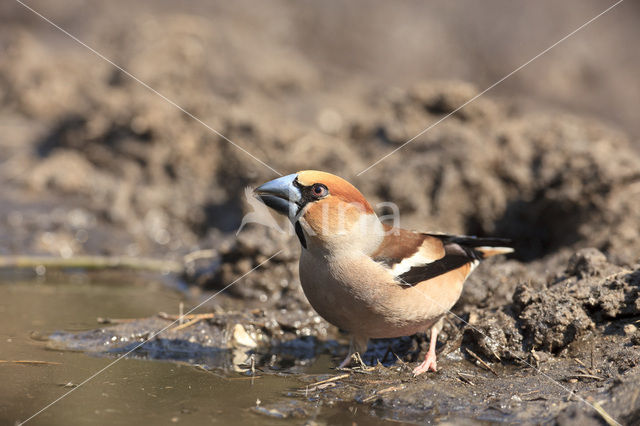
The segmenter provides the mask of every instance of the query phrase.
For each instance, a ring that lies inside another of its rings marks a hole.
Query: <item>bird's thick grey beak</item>
[[[265,183],[254,190],[254,192],[264,204],[280,213],[288,216],[293,221],[301,207],[302,195],[300,189],[294,184],[297,174],[290,174]]]

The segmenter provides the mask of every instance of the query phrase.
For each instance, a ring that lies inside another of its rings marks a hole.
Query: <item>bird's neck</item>
[[[373,212],[372,214],[364,214],[355,222],[348,225],[336,232],[317,233],[307,224],[302,220],[300,221],[307,245],[307,250],[314,253],[322,255],[330,255],[335,256],[357,254],[370,254],[374,252],[381,242],[384,237],[385,230],[382,223]]]

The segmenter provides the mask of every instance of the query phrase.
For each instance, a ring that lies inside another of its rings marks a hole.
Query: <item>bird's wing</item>
[[[510,253],[512,249],[504,246],[508,244],[508,240],[479,238],[441,234],[432,234],[412,232],[398,228],[388,228],[384,240],[372,256],[373,260],[384,265],[401,285],[414,285],[460,268],[469,266],[469,273],[483,259],[493,255]]]

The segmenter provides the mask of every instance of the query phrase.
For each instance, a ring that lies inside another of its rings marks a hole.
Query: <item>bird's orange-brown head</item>
[[[270,181],[257,188],[255,192],[266,205],[289,217],[304,247],[306,243],[304,237],[301,233],[304,228],[305,234],[322,242],[353,236],[354,226],[360,223],[378,221],[373,209],[361,193],[351,184],[342,178],[326,172],[311,170],[305,170]]]

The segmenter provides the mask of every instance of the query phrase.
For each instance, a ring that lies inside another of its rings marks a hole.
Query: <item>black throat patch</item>
[[[294,226],[296,234],[303,248],[307,249],[306,241],[302,228],[299,221],[296,221]]]

